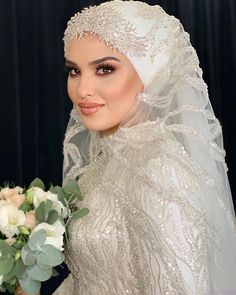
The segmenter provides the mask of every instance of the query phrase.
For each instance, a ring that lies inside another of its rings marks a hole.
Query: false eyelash
[[[114,66],[111,65],[107,63],[103,63],[96,66],[96,71],[100,71],[99,70],[104,68],[107,69],[111,70],[111,72],[106,74],[110,74],[115,71],[115,70]],[[64,69],[66,73],[71,74],[72,77],[76,75],[72,75],[71,72],[73,70],[80,70],[78,69],[77,69],[68,65],[64,65]],[[107,75],[105,74],[100,74],[103,75]]]
[[[76,70],[79,71],[79,69],[77,69],[77,68],[66,65],[65,64],[64,68],[66,72],[67,74],[68,72],[68,74],[71,78],[75,77],[81,73],[79,72],[75,74],[72,74],[72,70]]]
[[[115,70],[114,66],[111,65],[107,63],[102,63],[98,65],[97,64],[96,69],[97,71],[103,68],[105,68],[111,70],[113,72]]]

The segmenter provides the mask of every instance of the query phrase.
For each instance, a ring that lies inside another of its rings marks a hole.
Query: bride
[[[77,179],[84,197],[81,206],[89,207],[90,213],[82,219],[74,220],[69,227],[69,241],[66,251],[66,260],[71,273],[54,294],[110,295],[209,294],[236,294],[236,238],[235,215],[227,175],[221,127],[213,112],[196,53],[189,41],[189,36],[177,19],[166,14],[159,5],[153,6],[137,1],[126,1],[116,0],[85,9],[70,19],[64,36],[66,65],[68,72],[68,92],[74,106],[64,140],[64,184],[71,178]]]

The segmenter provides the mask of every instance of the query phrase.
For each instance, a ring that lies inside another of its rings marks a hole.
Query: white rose
[[[3,188],[0,192],[0,199],[4,199],[10,196],[17,194],[22,194],[23,190],[24,189],[18,186],[14,187],[16,188],[11,188],[7,187]]]
[[[58,199],[56,194],[49,193],[44,191],[41,188],[35,187],[31,189],[31,192],[33,192],[33,204],[36,209],[40,204],[40,203],[49,199],[52,201],[57,201]]]
[[[33,203],[35,208],[37,208],[40,204],[42,202],[47,200],[51,200],[53,204],[52,203],[52,208],[56,210],[58,212],[59,216],[63,215],[63,218],[67,217],[67,208],[63,205],[61,201],[58,200],[58,196],[55,194],[49,191],[48,192],[44,192],[42,189],[35,187],[36,188],[32,188],[33,194],[34,192]]]
[[[53,202],[52,207],[54,209],[58,212],[59,216],[63,215],[62,216],[63,218],[67,217],[67,208],[63,205],[61,201],[59,201],[58,196],[56,194],[52,193],[49,191],[47,192],[46,193],[47,199],[52,201]]]
[[[5,200],[0,200],[0,207],[4,206],[2,205],[11,204]]]
[[[57,200],[59,201],[53,202],[52,207],[54,209],[57,211],[59,216],[62,216],[63,219],[67,217],[68,216],[68,212],[67,208],[63,205],[61,201]]]
[[[25,221],[25,215],[23,211],[22,210],[18,210],[14,205],[7,202],[4,204],[0,205],[0,231],[4,234],[5,234],[7,238],[12,238],[14,235],[19,233],[18,229],[16,228],[20,225],[24,225]]]
[[[62,251],[64,250],[63,245],[63,235],[65,231],[65,229],[60,220],[57,220],[53,225],[43,222],[36,226],[32,231],[30,235],[31,236],[36,232],[41,229],[42,229],[46,230],[47,234],[47,238],[46,239],[45,244],[49,244],[54,246],[55,247],[59,250]]]

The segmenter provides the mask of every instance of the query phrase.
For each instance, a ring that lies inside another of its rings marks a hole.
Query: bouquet
[[[0,292],[8,290],[8,292],[13,293],[19,285],[28,295],[33,295],[38,293],[42,282],[47,280],[52,276],[56,274],[54,267],[61,264],[64,260],[63,250],[64,240],[66,237],[66,226],[71,219],[80,218],[89,213],[87,208],[80,209],[76,206],[77,200],[83,200],[82,196],[76,181],[70,180],[65,187],[56,186],[52,186],[46,191],[43,182],[37,178],[30,185],[28,189],[24,189],[18,186],[13,188],[5,187],[0,187]]]

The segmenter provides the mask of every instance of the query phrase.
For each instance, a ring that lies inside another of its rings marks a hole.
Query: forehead
[[[111,47],[109,47],[97,37],[93,36],[85,36],[85,37],[78,39],[73,39],[70,43],[66,58],[71,59],[85,59],[87,58],[92,59],[96,59],[97,57],[108,56],[114,56],[120,58],[125,58],[118,50]]]

